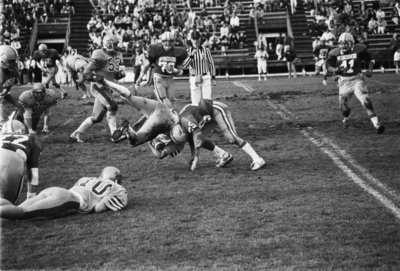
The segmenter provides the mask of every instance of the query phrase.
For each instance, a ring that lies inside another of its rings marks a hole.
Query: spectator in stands
[[[220,39],[216,33],[215,30],[211,36],[210,35],[209,42],[209,46],[211,51],[214,50],[218,50],[220,43]]]
[[[245,46],[246,40],[246,36],[244,32],[245,31],[241,31],[240,30],[238,39],[239,45],[239,49],[243,49]]]
[[[288,78],[291,79],[292,77],[292,72],[295,79],[297,77],[295,64],[298,60],[296,52],[293,47],[289,45],[285,45],[284,50],[283,56],[287,63],[288,74]]]
[[[399,25],[400,11],[400,4],[398,3],[397,2],[393,8],[392,8],[391,12],[391,16],[392,20],[396,26]]]
[[[269,59],[272,60],[276,60],[277,58],[276,52],[275,51],[274,44],[272,42],[268,42],[267,53],[268,51]]]
[[[229,48],[229,41],[227,36],[223,36],[223,38],[221,38],[221,52],[225,57]]]
[[[384,18],[380,17],[382,18],[379,18],[378,23],[377,33],[380,34],[385,34],[386,32],[387,22]]]
[[[220,38],[221,40],[225,38],[226,36],[227,40],[229,38],[230,30],[227,22],[224,22],[222,27],[220,29]]]
[[[10,46],[17,50],[18,53],[21,54],[21,47],[22,47],[20,42],[18,38],[17,38],[13,40],[12,41],[10,45],[12,45]]]
[[[384,20],[385,16],[385,12],[381,9],[383,8],[378,8],[378,10],[376,12],[376,19],[379,21],[380,18],[383,18]]]
[[[368,23],[368,32],[371,34],[377,34],[378,32],[378,22],[375,17],[371,17],[370,21]]]
[[[399,47],[400,49],[400,38],[398,34],[396,33],[394,33],[393,36],[390,41],[388,48],[390,51],[392,56],[395,52],[396,52]]]
[[[332,32],[327,28],[326,29],[322,35],[321,34],[321,39],[324,39],[325,40],[327,45],[333,46],[335,42],[336,38],[335,34]]]
[[[264,11],[260,4],[255,10],[255,17],[257,18],[257,22],[260,24],[264,24],[265,23],[264,16]]]
[[[240,25],[240,20],[236,12],[233,12],[231,17],[230,20],[230,32],[234,34],[236,34],[238,32]]]
[[[251,7],[249,11],[249,19],[248,23],[251,24],[255,23],[254,22],[255,16],[255,9],[253,5],[250,5]]]

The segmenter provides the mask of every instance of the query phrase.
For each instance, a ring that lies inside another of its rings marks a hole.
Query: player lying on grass
[[[123,121],[121,127],[116,130],[113,135],[113,140],[118,140],[125,135],[129,138],[129,143],[133,146],[137,146],[147,142],[152,151],[157,157],[161,159],[169,156],[174,157],[184,149],[184,142],[182,143],[172,141],[170,135],[171,129],[175,124],[179,122],[179,117],[175,110],[168,107],[168,105],[159,101],[133,95],[126,87],[114,83],[107,80],[104,82],[121,95],[130,105],[143,114],[145,118],[140,118],[144,122],[137,123],[132,127],[127,119]],[[217,167],[223,167],[228,163],[232,156],[228,153],[206,139],[206,142],[203,147],[213,152],[218,158]]]
[[[198,106],[191,104],[186,105],[179,114],[179,122],[172,127],[170,135],[173,141],[181,143],[188,141],[190,145],[192,156],[190,162],[191,166],[191,170],[195,170],[199,159],[200,148],[204,146],[207,150],[206,144],[210,141],[205,140],[208,133],[218,126],[219,129],[227,140],[232,144],[235,144],[250,156],[253,160],[250,167],[251,170],[258,170],[266,165],[264,159],[259,156],[251,146],[250,144],[238,136],[235,127],[231,114],[226,104],[218,101],[206,100],[201,100]],[[229,162],[233,159],[231,156]]]
[[[116,211],[122,210],[127,204],[127,194],[126,190],[121,184],[122,177],[119,169],[112,167],[105,167],[102,171],[99,177],[83,177],[76,182],[72,188],[68,189],[57,187],[51,187],[44,190],[36,196],[25,201],[17,206],[4,199],[0,199],[0,217],[8,219],[28,219],[42,217],[58,217],[78,212],[82,213],[101,212],[109,210]]]

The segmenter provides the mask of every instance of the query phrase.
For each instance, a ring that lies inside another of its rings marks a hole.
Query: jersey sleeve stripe
[[[119,198],[118,198],[114,196],[115,197],[110,198],[109,200],[109,204],[115,208],[115,209],[120,210],[124,207],[124,205]]]

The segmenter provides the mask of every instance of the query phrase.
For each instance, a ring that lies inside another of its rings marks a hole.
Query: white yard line
[[[252,93],[252,92],[256,91],[251,87],[249,86],[237,81],[233,81],[232,83],[237,86],[242,88],[248,92]]]
[[[311,128],[307,128],[307,130],[304,129],[300,130],[301,134],[311,142],[316,145],[321,152],[329,156],[336,166],[342,170],[352,181],[368,193],[370,194],[384,206],[389,210],[400,220],[400,209],[393,201],[399,201],[400,196],[389,188],[378,179],[373,176],[363,167],[359,164],[344,150],[334,143],[334,141]],[[294,120],[294,114],[284,106],[280,104],[276,104],[269,100],[267,100],[268,105],[274,109],[276,114],[277,114],[286,120]],[[236,85],[244,88],[249,87],[241,83]],[[349,166],[353,167],[360,172],[358,174],[353,170]],[[377,189],[373,188],[371,184],[375,185]]]

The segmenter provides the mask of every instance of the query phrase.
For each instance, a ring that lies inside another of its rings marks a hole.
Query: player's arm
[[[39,182],[39,170],[36,166],[35,168],[31,168],[29,170],[28,168],[27,175],[29,181],[27,185],[27,198],[31,198],[35,196],[36,196],[38,188]]]
[[[193,142],[191,146],[191,151],[192,155],[190,163],[191,169],[192,171],[196,169],[200,154],[200,149],[202,146],[204,142],[204,139],[202,131],[198,128],[193,131],[193,132],[192,140]],[[190,145],[190,141],[189,139],[189,143]]]
[[[18,99],[16,99],[11,95],[8,93],[7,94],[3,96],[3,99],[8,102],[12,104],[16,107],[17,107],[20,112],[24,112],[24,107],[19,103]]]
[[[115,211],[119,211],[126,207],[127,203],[127,194],[126,189],[122,188],[117,192],[119,193],[114,193],[111,195],[105,197],[98,203],[94,206],[93,211],[96,212],[103,212],[109,210]]]

